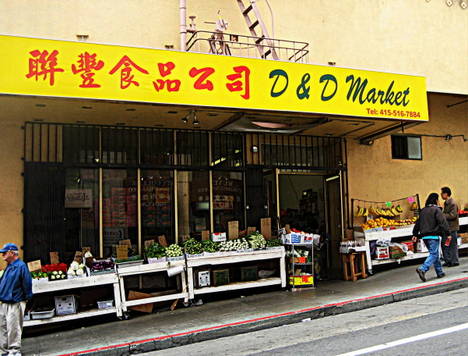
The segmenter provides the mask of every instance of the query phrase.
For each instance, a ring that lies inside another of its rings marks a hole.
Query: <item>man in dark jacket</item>
[[[459,265],[458,254],[458,245],[457,241],[458,237],[459,224],[458,207],[454,199],[451,197],[452,193],[450,187],[442,187],[441,190],[441,196],[444,201],[444,206],[443,213],[447,221],[449,226],[450,234],[443,237],[442,242],[442,247],[443,257],[445,262],[445,266],[450,267],[457,266]]]
[[[422,210],[413,230],[413,241],[416,242],[418,238],[422,238],[429,251],[429,255],[423,264],[416,271],[422,281],[426,281],[425,274],[433,264],[438,278],[445,277],[442,267],[439,256],[440,237],[448,233],[448,224],[441,210],[438,205],[439,201],[438,200],[439,197],[437,193],[431,193],[427,198],[425,206]]]
[[[19,259],[18,252],[18,247],[12,243],[6,243],[0,251],[3,260],[8,264],[0,280],[0,345],[1,355],[21,355],[21,341],[23,321],[26,305],[26,301],[32,299],[32,281],[30,273],[25,263]]]

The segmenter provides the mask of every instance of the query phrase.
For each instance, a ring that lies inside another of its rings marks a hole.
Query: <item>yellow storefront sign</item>
[[[314,65],[163,50],[6,36],[0,36],[0,93],[8,94],[79,98],[200,106],[325,114],[364,117],[427,121],[428,115],[425,77]]]

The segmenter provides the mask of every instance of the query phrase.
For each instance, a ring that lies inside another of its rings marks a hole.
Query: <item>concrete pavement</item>
[[[436,280],[434,272],[428,273],[429,281],[425,284],[421,283],[415,273],[415,266],[407,266],[380,272],[369,278],[355,283],[339,281],[321,283],[316,290],[294,293],[283,291],[278,291],[252,295],[207,303],[199,307],[183,308],[170,312],[164,311],[149,315],[136,317],[126,321],[116,321],[38,336],[24,338],[24,352],[29,355],[87,354],[102,355],[120,355],[162,349],[227,336],[293,323],[309,318],[315,318],[377,306],[416,297],[467,287],[468,283],[468,259],[462,259],[459,267],[448,269],[446,278]]]

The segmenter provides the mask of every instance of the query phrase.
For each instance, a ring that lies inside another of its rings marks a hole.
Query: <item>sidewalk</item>
[[[450,290],[468,287],[468,258],[463,258],[459,267],[446,269],[447,277],[437,280],[433,271],[428,272],[428,282],[422,284],[415,273],[415,265],[401,267],[377,273],[365,280],[360,280],[354,283],[341,281],[322,282],[316,290],[293,293],[285,291],[278,291],[208,303],[198,307],[181,308],[171,312],[167,311],[133,318],[126,321],[115,321],[83,328],[27,338],[23,339],[23,352],[27,355],[122,355],[160,349],[267,328],[300,321],[304,319],[338,314]]]

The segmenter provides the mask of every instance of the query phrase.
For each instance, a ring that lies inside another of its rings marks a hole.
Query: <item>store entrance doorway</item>
[[[342,224],[341,174],[329,176],[322,173],[279,171],[278,178],[280,226],[289,226],[298,230],[321,235],[321,241],[320,246],[316,246],[315,269],[319,279],[334,279],[339,277],[341,268],[338,252],[338,245],[342,238]]]

